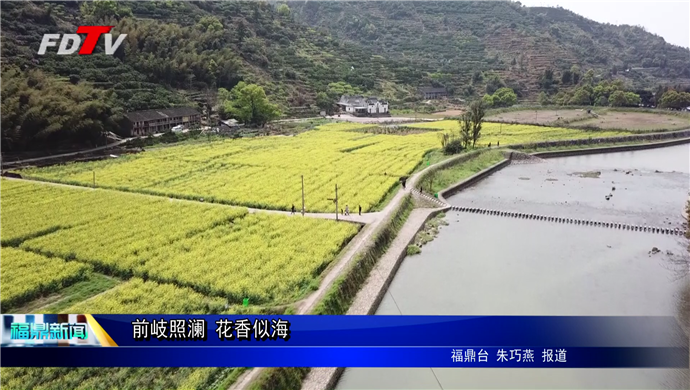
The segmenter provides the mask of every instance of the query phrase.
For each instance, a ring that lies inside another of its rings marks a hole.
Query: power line
[[[387,288],[387,292],[388,294],[391,298],[400,315],[404,315],[403,314],[392,293],[390,288]],[[430,366],[430,369],[438,385],[441,390],[445,390],[444,389],[434,370]],[[384,280],[377,269],[377,274],[382,281]]]

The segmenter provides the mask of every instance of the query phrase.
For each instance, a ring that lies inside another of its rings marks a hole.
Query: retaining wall
[[[548,158],[563,157],[581,155],[618,152],[632,151],[665,147],[683,144],[690,143],[690,137],[659,142],[631,145],[609,146],[592,148],[556,151],[548,151],[532,153],[533,156],[544,158]]]
[[[472,176],[443,190],[439,192],[439,199],[446,203],[448,203],[445,196],[451,196],[456,193],[464,189],[473,185],[479,181],[499,170],[509,165],[511,160],[505,159],[500,162],[479,172]]]
[[[357,294],[346,315],[373,315],[380,304],[406,255],[407,246],[413,242],[415,236],[430,219],[442,212],[448,211],[451,207],[446,207],[439,209],[415,209],[410,215],[390,247],[370,272],[364,285]],[[340,367],[321,368],[312,368],[302,385],[302,390],[324,390],[334,388],[346,368]]]
[[[601,137],[571,140],[549,141],[512,145],[508,146],[513,149],[531,149],[562,146],[571,146],[597,144],[608,143],[615,143],[635,141],[675,140],[690,137],[690,129],[672,132],[638,134],[632,135],[613,137]]]

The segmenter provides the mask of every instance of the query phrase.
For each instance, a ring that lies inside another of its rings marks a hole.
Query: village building
[[[241,126],[236,119],[229,119],[227,120],[219,120],[218,123],[218,132],[222,134],[230,134],[236,132]]]
[[[449,96],[449,95],[446,89],[442,87],[423,87],[418,89],[420,93],[424,99],[436,99]]]
[[[357,116],[390,116],[388,102],[384,100],[380,100],[375,97],[368,97],[343,95],[336,104],[337,104],[341,111]]]
[[[176,107],[178,108],[159,109],[129,112],[123,115],[127,121],[125,132],[130,136],[141,136],[170,131],[177,126],[181,126],[187,129],[199,126],[201,121],[201,115],[196,109],[189,107]]]

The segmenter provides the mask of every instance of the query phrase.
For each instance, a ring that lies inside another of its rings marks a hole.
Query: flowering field
[[[200,294],[222,297],[230,304],[242,303],[243,298],[250,298],[252,303],[288,303],[317,279],[321,272],[335,257],[343,245],[358,232],[358,225],[327,220],[259,213],[249,214],[245,208],[187,202],[102,190],[95,190],[2,179],[2,245],[12,244],[22,250],[67,260],[69,264],[89,264],[98,272],[126,279],[134,277],[190,288]],[[15,272],[16,262],[5,263],[3,258],[3,271]],[[3,283],[3,296],[6,288],[20,288]]]
[[[587,131],[574,129],[542,126],[505,124],[485,122],[482,126],[480,142],[481,146],[485,146],[489,143],[495,146],[498,141],[502,145],[506,145],[539,142],[543,141],[556,140],[581,139],[630,135],[630,132],[612,131]],[[459,122],[456,120],[446,120],[440,121],[408,125],[414,127],[459,131]]]
[[[336,123],[322,126],[317,130],[290,137],[263,137],[167,147],[107,160],[22,170],[22,176],[43,180],[91,186],[95,171],[97,187],[116,189],[190,199],[202,198],[207,201],[252,207],[289,210],[293,204],[299,209],[301,205],[302,187],[301,175],[304,175],[306,211],[329,212],[334,210],[333,202],[327,199],[335,197],[335,185],[338,185],[339,204],[354,208],[360,205],[365,212],[377,204],[402,176],[409,174],[421,160],[426,152],[439,147],[438,135],[433,132],[405,135],[379,135],[348,131],[368,125]]]
[[[54,291],[83,279],[91,267],[85,264],[76,262],[67,262],[61,259],[49,258],[33,253],[9,247],[2,247],[0,254],[2,263],[0,269],[0,283],[2,287],[1,304],[5,309],[16,306],[36,298],[46,292]]]
[[[70,307],[66,311],[70,313],[129,314],[146,314],[155,313],[178,314],[198,314],[221,313],[225,308],[225,299],[205,296],[187,288],[183,288],[168,284],[161,284],[151,281],[144,281],[138,278],[134,278],[104,293]]]

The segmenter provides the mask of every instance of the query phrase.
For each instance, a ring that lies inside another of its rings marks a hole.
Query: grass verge
[[[500,150],[493,149],[480,152],[466,160],[444,167],[438,169],[425,176],[421,183],[421,185],[424,191],[434,194],[491,166],[503,160],[504,156]]]
[[[110,289],[121,283],[121,280],[103,275],[99,273],[94,272],[85,280],[62,289],[53,295],[33,301],[20,308],[18,312],[25,313],[29,313],[38,312],[48,314],[53,314],[64,313],[64,310],[79,302],[87,299]]]

